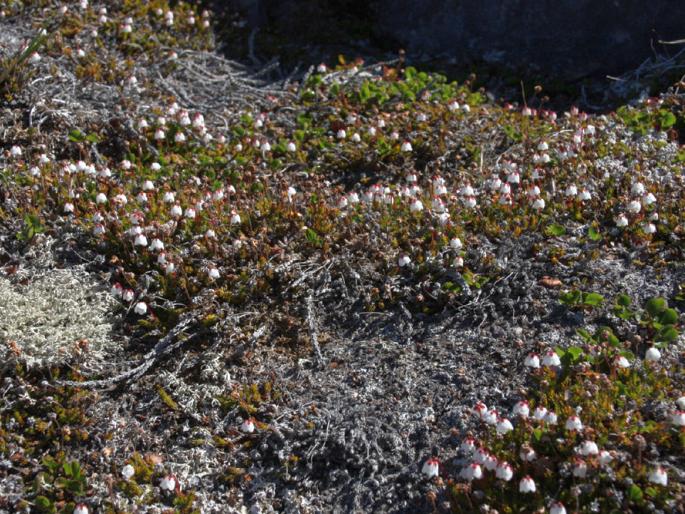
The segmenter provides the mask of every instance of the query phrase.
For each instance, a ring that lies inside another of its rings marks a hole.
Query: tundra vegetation
[[[0,118],[2,154],[0,164],[0,511],[45,513],[402,511],[407,512],[682,512],[684,503],[685,385],[681,323],[685,303],[684,236],[685,95],[680,84],[605,114],[550,110],[541,87],[527,93],[519,104],[497,104],[468,80],[460,84],[396,61],[367,64],[359,60],[317,65],[298,76],[280,76],[274,66],[257,68],[229,60],[216,52],[212,14],[190,1],[1,1]]]

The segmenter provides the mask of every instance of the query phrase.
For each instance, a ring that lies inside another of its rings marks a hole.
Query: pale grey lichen
[[[33,366],[47,366],[63,363],[79,355],[99,360],[116,346],[112,333],[116,302],[100,281],[96,280],[93,275],[77,268],[63,269],[38,269],[18,274],[22,280],[17,282],[16,277],[0,277],[0,359],[5,362],[14,358]]]

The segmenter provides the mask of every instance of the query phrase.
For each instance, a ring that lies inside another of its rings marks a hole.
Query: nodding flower
[[[253,433],[255,429],[255,424],[253,418],[249,418],[244,420],[242,424],[240,426],[240,430],[245,433]]]
[[[537,406],[533,414],[533,418],[538,421],[544,421],[548,411],[545,407],[541,406]]]
[[[461,444],[460,447],[461,451],[462,451],[468,455],[472,455],[476,448],[475,440],[471,437],[467,437]]]
[[[135,295],[134,291],[130,289],[125,289],[122,294],[122,300],[127,301],[125,302],[130,302],[134,299]]]
[[[176,492],[179,487],[179,483],[175,475],[171,474],[166,474],[160,481],[160,489],[168,493]]]
[[[529,476],[525,476],[519,483],[519,492],[524,493],[532,493],[536,492],[536,485],[533,479]]]
[[[497,478],[504,481],[509,481],[513,476],[513,468],[508,462],[504,461],[500,461],[497,466],[495,472]]]
[[[148,309],[147,305],[143,302],[139,302],[134,306],[134,311],[137,315],[142,316],[146,314]]]
[[[527,367],[534,369],[540,368],[540,361],[539,356],[535,353],[531,353],[526,356],[526,357],[524,361],[524,365]]]
[[[627,218],[624,214],[620,213],[615,219],[615,223],[617,227],[622,228],[628,226],[629,222]]]
[[[82,503],[77,503],[73,511],[73,514],[89,514],[89,510],[86,504]]]
[[[542,361],[542,365],[549,367],[557,367],[561,365],[560,359],[557,353],[553,349],[549,349],[545,354]]]
[[[408,141],[404,141],[401,146],[401,151],[404,152],[412,152],[413,149],[411,143]]]
[[[658,466],[649,472],[648,479],[649,481],[658,485],[666,486],[668,482],[668,477],[666,472],[662,466]]]
[[[671,422],[674,426],[681,427],[685,426],[685,411],[679,410],[678,409],[671,417]]]
[[[567,512],[563,503],[557,501],[557,502],[552,503],[550,507],[549,514],[566,514]]]
[[[653,362],[660,360],[661,356],[661,355],[660,351],[656,348],[654,347],[650,347],[646,352],[645,356],[645,360]]]
[[[514,406],[513,410],[513,414],[521,417],[526,418],[529,416],[529,403],[525,400],[521,400]]]
[[[583,442],[578,451],[581,455],[586,456],[591,456],[599,454],[599,450],[597,444],[593,441],[587,440]]]
[[[578,416],[572,415],[566,420],[565,426],[566,430],[579,432],[583,430],[583,426],[582,422]]]
[[[468,481],[477,480],[482,478],[483,474],[481,466],[477,463],[474,462],[463,468],[460,473],[461,477]]]
[[[408,266],[411,262],[411,260],[409,256],[405,254],[401,254],[398,260],[398,265],[399,267],[403,267]]]
[[[436,457],[431,457],[425,461],[422,468],[422,472],[426,477],[431,478],[435,477],[439,475],[439,461]]]
[[[496,426],[496,430],[498,434],[503,435],[513,430],[513,426],[510,421],[506,418],[500,418]]]
[[[125,480],[128,480],[134,476],[135,472],[135,471],[134,467],[130,464],[126,464],[121,470],[121,474]]]
[[[420,212],[423,210],[423,206],[422,202],[418,199],[416,199],[410,206],[410,211],[413,213]]]
[[[239,225],[241,222],[241,218],[239,214],[234,210],[232,210],[231,213],[231,218],[230,223],[233,225]]]

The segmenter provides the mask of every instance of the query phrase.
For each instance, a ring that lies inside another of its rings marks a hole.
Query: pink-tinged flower
[[[593,441],[587,440],[582,443],[579,449],[579,453],[584,456],[591,456],[599,454],[599,450],[597,444]]]
[[[522,400],[516,403],[512,411],[514,416],[519,416],[524,418],[528,417],[530,412],[529,408],[529,404],[527,400]]]
[[[550,349],[545,354],[543,358],[542,365],[549,367],[557,367],[561,365],[560,359],[558,355],[554,350]]]
[[[499,435],[503,435],[513,430],[513,426],[511,422],[506,418],[502,418],[497,422],[496,429],[496,430]]]
[[[247,418],[249,419],[244,420],[242,424],[240,426],[240,430],[245,433],[253,433],[255,429],[255,424],[253,419],[251,418]]]
[[[644,233],[650,235],[656,233],[656,227],[654,224],[650,223],[643,223],[641,227]]]
[[[10,156],[13,157],[20,157],[22,154],[23,153],[21,147],[15,145],[10,148]]]
[[[113,284],[112,288],[111,289],[111,294],[116,297],[121,299],[123,292],[123,288],[121,284],[117,282],[117,283]]]
[[[481,447],[476,450],[473,455],[473,459],[476,463],[480,464],[484,464],[487,460],[487,459],[490,455],[490,454],[486,449]]]
[[[413,149],[411,143],[408,141],[404,141],[401,146],[401,151],[404,152],[412,152]]]
[[[484,414],[483,418],[482,418],[485,423],[491,425],[495,425],[497,424],[499,419],[499,415],[497,409],[491,409]],[[506,423],[504,426],[506,427]]]
[[[416,199],[410,206],[410,211],[413,213],[420,212],[424,209],[422,202],[418,199]]]
[[[614,361],[614,365],[619,368],[624,368],[622,369],[628,368],[631,366],[630,361],[624,356],[620,355],[615,357]]]
[[[609,464],[613,459],[613,457],[609,451],[605,450],[601,450],[599,453],[599,463],[604,466]]]
[[[615,219],[615,223],[617,227],[622,228],[628,226],[629,222],[627,218],[624,214],[620,213]]]
[[[434,457],[427,459],[423,465],[422,469],[422,473],[429,479],[435,477],[439,475],[439,460]]]
[[[526,117],[528,117],[532,116],[533,113],[530,107],[524,106],[524,107],[521,112],[522,115]]]
[[[136,197],[137,201],[142,204],[147,203],[148,199],[147,194],[141,190]]]
[[[668,482],[668,478],[667,473],[662,466],[658,466],[649,472],[648,480],[653,483],[659,485],[666,486]]]
[[[475,440],[471,437],[467,437],[461,444],[460,446],[460,450],[466,454],[471,456],[476,449],[476,447]]]
[[[136,236],[134,243],[135,246],[139,246],[144,247],[148,245],[148,242],[146,236],[142,234],[140,234]]]
[[[128,199],[126,195],[123,194],[119,194],[114,197],[114,202],[118,205],[123,206],[127,205],[128,201]]]
[[[160,486],[159,484],[161,490],[170,493],[176,491],[179,485],[177,478],[172,474],[166,474],[160,481]]]
[[[241,218],[239,214],[235,211],[232,211],[231,214],[231,219],[230,221],[232,225],[239,225],[241,222]]]
[[[174,141],[177,143],[182,143],[186,141],[186,135],[181,132],[177,132],[174,137]]]
[[[566,514],[567,512],[563,503],[559,502],[554,502],[550,507],[550,509],[549,514]]]
[[[190,207],[186,209],[184,214],[185,218],[190,219],[194,219],[196,216],[196,210]]]
[[[460,473],[461,477],[468,481],[476,480],[481,479],[483,475],[481,466],[477,463],[474,462],[463,468]]]
[[[641,204],[638,200],[633,200],[627,205],[626,210],[630,213],[634,214],[638,214],[640,212],[641,208]]]
[[[179,218],[183,215],[183,211],[180,205],[176,204],[170,210],[170,215],[175,218]]]
[[[681,427],[685,426],[685,411],[679,410],[678,409],[671,417],[671,422],[674,426]]]
[[[172,262],[167,262],[165,266],[165,274],[170,275],[175,271],[175,264]]]
[[[339,129],[336,134],[336,137],[339,139],[345,139],[347,135],[345,130],[343,129]]]
[[[591,194],[587,189],[583,189],[578,195],[578,199],[582,201],[588,201],[592,198]]]
[[[155,132],[154,135],[154,139],[157,140],[162,140],[166,138],[165,132],[162,128],[158,128]]]
[[[546,415],[544,420],[547,424],[552,425],[556,425],[558,420],[557,414],[553,411],[549,411]]]
[[[631,193],[636,196],[640,196],[644,194],[645,192],[645,187],[643,183],[638,181],[639,182],[634,182],[631,187]]]
[[[537,459],[537,455],[535,451],[532,447],[526,445],[521,448],[519,455],[522,461],[527,462],[531,462]]]
[[[546,408],[542,406],[537,406],[539,407],[536,407],[533,413],[533,418],[538,421],[544,421],[545,418],[548,412]]]
[[[540,210],[544,209],[545,205],[545,200],[541,198],[537,198],[532,204],[532,208],[539,211]]]
[[[448,110],[451,112],[455,112],[460,109],[460,105],[459,104],[455,99],[448,104]]]
[[[654,347],[650,347],[647,351],[645,355],[645,360],[653,362],[660,360],[661,356],[661,355],[660,351],[656,348]]]
[[[524,361],[524,365],[527,367],[531,368],[536,369],[540,367],[540,360],[538,355],[534,353],[529,353],[531,354],[528,354]]]
[[[411,260],[409,256],[405,254],[401,254],[398,260],[398,265],[399,267],[403,267],[408,266],[411,262]]]
[[[483,401],[478,401],[475,405],[473,409],[475,414],[481,419],[483,419],[485,415],[488,411],[487,405],[482,402]]]
[[[533,479],[529,476],[525,476],[519,483],[519,492],[524,493],[536,493],[536,485]]]
[[[135,295],[134,291],[130,289],[125,289],[122,294],[122,300],[127,301],[125,302],[130,302],[134,299]]]
[[[496,477],[501,480],[508,481],[513,477],[513,469],[511,465],[505,461],[502,461],[498,463],[495,471]]]
[[[573,197],[575,196],[579,193],[575,184],[570,184],[566,189],[564,193],[566,197]]]
[[[586,478],[588,468],[586,463],[583,459],[575,458],[572,472],[574,477],[582,478]]]
[[[75,507],[73,511],[73,514],[89,514],[89,510],[87,506],[83,503],[78,503]]]
[[[75,208],[73,204],[71,203],[66,203],[64,206],[64,212],[68,214],[73,214],[75,210]]]
[[[464,264],[464,261],[462,257],[460,256],[456,256],[453,262],[453,266],[458,269],[462,268]]]
[[[135,314],[142,316],[146,314],[148,309],[147,305],[143,302],[139,302],[135,305],[134,310]]]
[[[489,471],[493,471],[497,468],[498,462],[497,458],[493,455],[492,454],[488,455],[484,463],[484,467]]]
[[[653,193],[649,192],[642,199],[642,204],[646,207],[655,203],[656,203],[656,198]]]
[[[582,422],[578,416],[574,415],[568,418],[565,424],[565,429],[571,431],[577,431],[579,432],[583,430],[583,426]]]

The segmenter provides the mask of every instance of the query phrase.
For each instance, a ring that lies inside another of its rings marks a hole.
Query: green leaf
[[[678,321],[678,312],[671,308],[668,308],[664,311],[663,311],[659,317],[659,322],[664,325],[675,325]]]
[[[660,330],[657,337],[657,341],[668,342],[670,343],[675,341],[678,337],[679,333],[672,325],[667,325]]]
[[[49,499],[44,496],[37,496],[34,501],[34,504],[37,509],[37,512],[44,514],[52,514],[56,512],[56,508],[50,499]]]
[[[596,242],[601,240],[602,238],[601,234],[599,232],[596,228],[591,226],[588,231],[588,238],[593,241]]]
[[[604,301],[604,297],[597,293],[587,293],[583,295],[583,304],[590,306],[597,306],[601,305]]]
[[[574,363],[578,362],[583,354],[583,349],[577,346],[572,346],[574,347],[569,347],[566,351],[567,354],[571,356],[572,362]]]
[[[539,428],[535,428],[533,431],[533,435],[536,442],[539,442],[541,439],[543,434],[543,430]]]
[[[654,317],[661,313],[668,308],[667,300],[662,297],[656,297],[651,299],[646,302],[645,307],[649,314]]]
[[[580,291],[576,290],[571,290],[560,295],[560,299],[561,303],[568,306],[572,306],[576,305],[581,302],[582,295]]]
[[[632,301],[630,297],[626,294],[620,294],[616,299],[616,304],[624,307],[628,307],[630,306]]]
[[[558,237],[563,235],[567,232],[566,231],[565,227],[561,225],[555,223],[548,226],[545,231],[546,235],[553,237],[551,236]]]
[[[86,137],[80,130],[77,129],[71,130],[68,135],[68,140],[72,142],[80,142],[84,141]]]
[[[630,487],[630,488],[628,492],[628,496],[631,501],[636,502],[640,502],[643,498],[643,492],[640,487],[634,484]]]

